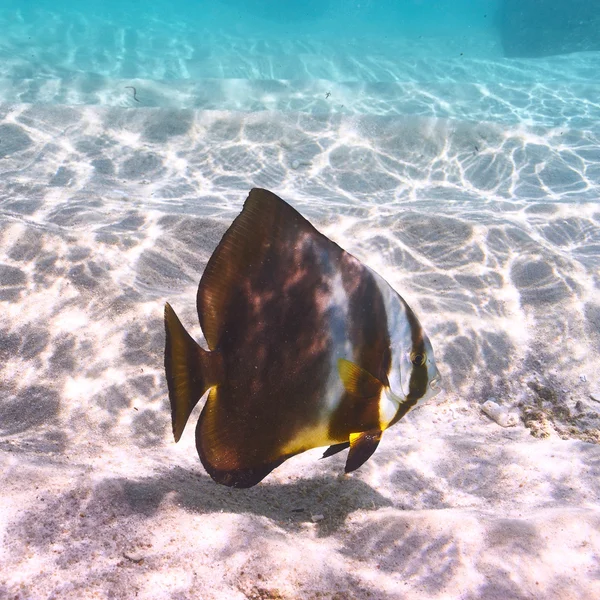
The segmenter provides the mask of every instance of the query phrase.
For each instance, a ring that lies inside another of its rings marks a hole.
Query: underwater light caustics
[[[293,208],[269,190],[252,189],[244,205],[209,260],[199,285],[197,299],[198,317],[210,351],[204,350],[189,336],[168,302],[165,307],[166,348],[165,363],[175,441],[179,440],[191,412],[206,391],[211,390],[196,427],[196,446],[203,465],[215,482],[238,488],[253,487],[285,460],[308,449],[328,445],[323,458],[349,448],[345,472],[359,468],[376,450],[384,430],[399,421],[409,410],[438,393],[441,379],[436,367],[431,344],[413,311],[385,280],[318,231]]]

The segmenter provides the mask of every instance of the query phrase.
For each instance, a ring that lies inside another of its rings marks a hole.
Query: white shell
[[[511,411],[506,407],[502,406],[491,400],[487,400],[481,407],[482,411],[494,421],[502,427],[510,427],[518,425],[519,419],[518,415],[515,411]]]

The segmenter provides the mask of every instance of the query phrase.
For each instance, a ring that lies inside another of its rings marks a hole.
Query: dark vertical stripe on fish
[[[391,364],[391,351],[386,310],[383,298],[372,273],[350,254],[343,254],[341,269],[343,285],[348,299],[348,312],[346,325],[353,355],[348,359],[371,374],[385,386],[388,385],[388,375]],[[331,420],[330,433],[333,439],[347,439],[347,434],[377,428],[379,424],[379,398],[365,399],[357,399],[346,392]]]
[[[405,400],[400,406],[398,411],[388,426],[388,428],[396,423],[412,409],[425,394],[427,391],[428,379],[427,360],[421,365],[413,363],[409,383],[409,392]],[[404,301],[405,313],[408,322],[411,334],[412,348],[409,358],[412,360],[416,355],[426,356],[423,330],[416,316],[410,307]]]

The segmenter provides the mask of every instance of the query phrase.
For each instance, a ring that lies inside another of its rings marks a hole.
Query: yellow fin
[[[383,386],[381,382],[367,371],[350,361],[343,359],[338,359],[338,371],[345,388],[348,393],[359,398],[370,398],[378,396]]]
[[[221,357],[218,353],[208,352],[203,349],[192,339],[183,326],[171,306],[166,302],[164,314],[166,336],[165,351],[165,366],[172,416],[172,424],[175,441],[179,441],[191,412],[205,392],[211,387],[218,384],[223,378]]]

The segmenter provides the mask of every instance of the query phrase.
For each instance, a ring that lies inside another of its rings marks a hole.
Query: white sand
[[[0,117],[0,598],[199,598],[206,599],[521,598],[594,599],[600,597],[600,404],[590,396],[600,392],[600,137],[597,130],[526,128],[418,118],[218,112],[149,108],[79,108],[1,104]],[[377,452],[356,474],[342,477],[344,454],[320,462],[318,449],[290,460],[250,491],[215,485],[199,464],[192,439],[197,409],[180,444],[173,444],[162,362],[163,343],[162,306],[167,299],[199,338],[194,293],[205,263],[252,186],[268,187],[293,204],[321,230],[386,277],[417,311],[433,342],[446,392],[387,431]],[[519,415],[519,425],[504,429],[483,413],[480,406],[489,399]]]

